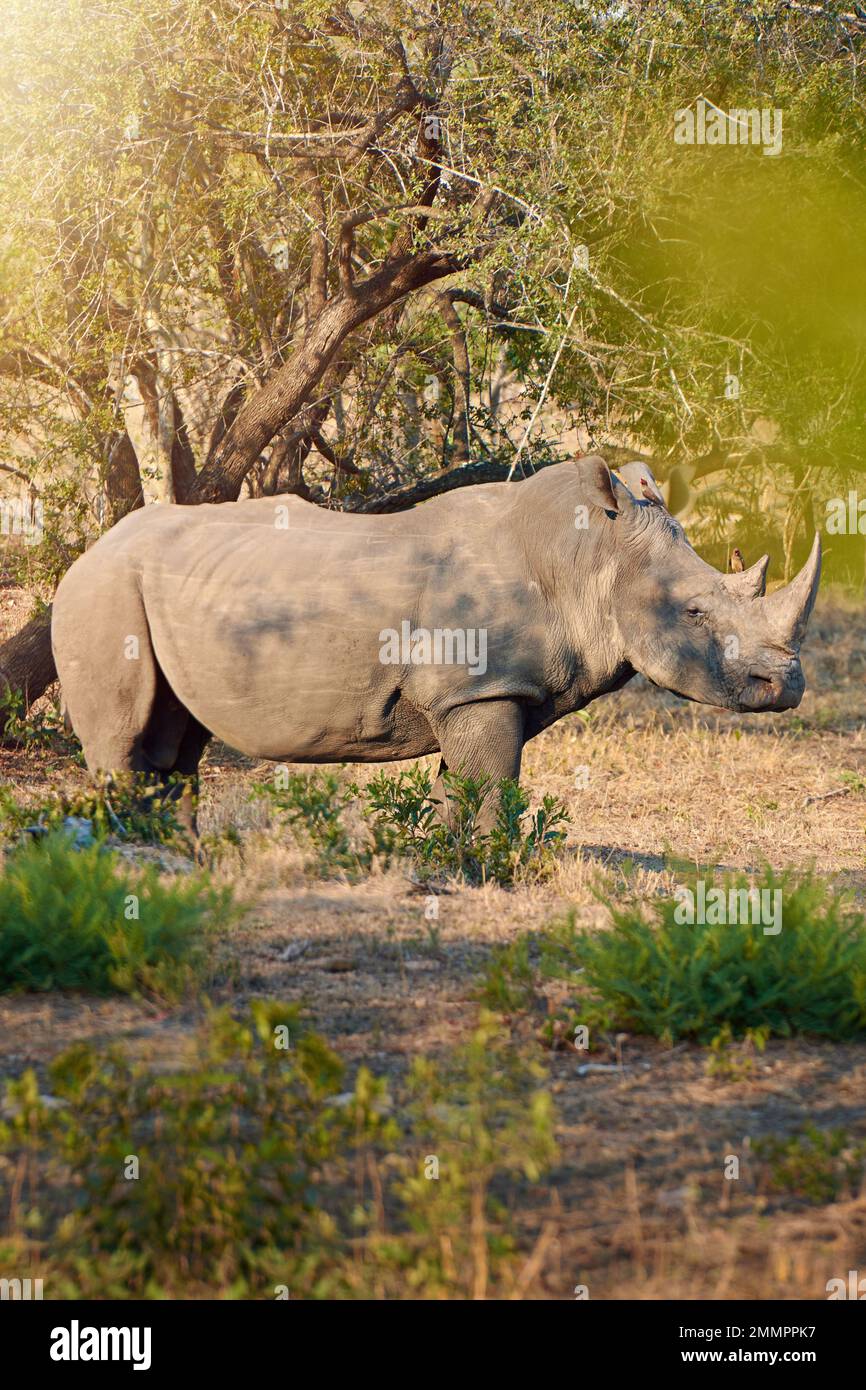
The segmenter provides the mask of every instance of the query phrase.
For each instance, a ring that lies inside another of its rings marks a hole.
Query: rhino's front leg
[[[449,712],[436,727],[442,758],[437,779],[433,789],[433,797],[442,804],[444,818],[449,818],[449,805],[443,780],[446,771],[476,778],[487,775],[494,784],[505,778],[518,780],[524,739],[524,719],[522,707],[514,701],[490,700],[459,707]],[[478,828],[485,833],[489,832],[495,824],[498,812],[498,799],[494,785],[485,801],[478,818]]]

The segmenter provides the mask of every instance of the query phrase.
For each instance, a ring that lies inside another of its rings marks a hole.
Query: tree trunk
[[[57,676],[50,641],[51,609],[47,608],[35,616],[17,633],[0,646],[0,700],[7,700],[21,694],[25,710],[40,697]]]
[[[389,261],[378,272],[330,300],[310,328],[298,351],[270,377],[263,387],[242,401],[240,387],[233,393],[232,410],[227,413],[225,434],[216,436],[208,460],[193,481],[185,465],[185,441],[176,434],[178,468],[175,476],[184,479],[177,499],[191,504],[237,500],[245,477],[275,435],[295,418],[318,385],[348,335],[414,290],[452,273],[458,267],[451,257],[430,251]],[[57,676],[50,645],[50,609],[0,646],[0,677],[5,678],[7,692],[18,692],[24,697],[25,710]]]
[[[175,414],[175,428],[171,450],[171,462],[173,481],[176,498],[180,504],[188,501],[195,483],[196,475],[195,458],[179,401],[175,398],[174,402]]]
[[[159,372],[150,360],[140,359],[133,368],[142,401],[142,430],[144,438],[144,462],[155,469],[159,501],[168,503],[188,501],[196,476],[195,462],[181,406],[167,377]]]
[[[110,445],[104,479],[104,497],[107,523],[112,526],[129,512],[143,506],[144,499],[137,455],[128,433],[124,430]]]
[[[453,437],[450,467],[461,467],[470,462],[470,415],[471,367],[465,333],[461,319],[448,294],[445,292],[434,297],[451,338],[454,372],[454,405],[452,421]]]
[[[189,498],[192,503],[236,500],[247,473],[278,431],[291,421],[305,404],[348,335],[412,291],[453,272],[457,267],[451,258],[434,252],[407,257],[386,265],[366,281],[330,300],[309,330],[298,351],[270,377],[263,387],[245,400],[232,424],[199,474]]]

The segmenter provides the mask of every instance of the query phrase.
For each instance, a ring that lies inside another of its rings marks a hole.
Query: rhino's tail
[[[61,686],[59,693],[60,703],[60,713],[62,718],[64,731],[67,736],[72,735],[74,731],[68,707],[63,695],[63,691]]]

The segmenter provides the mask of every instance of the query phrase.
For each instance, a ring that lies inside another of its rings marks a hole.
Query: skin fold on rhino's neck
[[[612,546],[612,529],[618,521],[606,523],[601,512],[594,508],[587,528],[575,527],[575,509],[582,501],[567,478],[564,485],[533,496],[511,510],[510,525],[515,541],[522,549],[529,587],[543,604],[546,633],[546,678],[555,717],[580,708],[598,696],[623,686],[636,672],[627,657],[616,610],[618,546]]]

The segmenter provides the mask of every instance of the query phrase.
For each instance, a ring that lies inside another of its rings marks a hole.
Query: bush
[[[74,1047],[52,1064],[49,1074],[56,1104],[46,1110],[31,1072],[9,1087],[7,1108],[16,1118],[0,1132],[0,1143],[8,1151],[34,1150],[48,1160],[48,1178],[59,1183],[60,1206],[44,1215],[54,1228],[50,1254],[55,1263],[55,1296],[188,1296],[205,1284],[233,1292],[248,1289],[255,1270],[283,1283],[294,1266],[294,1247],[318,1239],[326,1249],[332,1233],[317,1209],[312,1183],[316,1169],[344,1138],[356,1114],[329,1111],[342,1074],[340,1061],[315,1035],[301,1035],[294,1010],[258,1005],[248,1021],[237,1022],[225,1011],[212,1013],[197,1036],[193,1068],[156,1075],[115,1049],[102,1058],[87,1046]],[[277,1050],[278,1028],[286,1028],[289,1048]],[[275,1255],[279,1241],[288,1247],[284,1262]]]
[[[507,886],[531,871],[542,873],[549,865],[552,851],[564,841],[568,812],[555,798],[546,795],[540,808],[526,820],[530,800],[517,782],[505,778],[494,785],[488,777],[475,778],[449,772],[442,778],[449,805],[448,824],[439,817],[429,773],[418,765],[392,778],[381,772],[366,787],[366,814],[372,823],[376,844],[414,859],[421,873],[454,872],[470,882],[494,881]],[[488,832],[481,831],[478,821],[486,799],[492,796],[499,800],[495,826]]]
[[[765,935],[761,926],[748,923],[690,925],[676,921],[676,903],[669,898],[654,905],[654,920],[647,920],[640,908],[611,911],[613,930],[597,933],[577,932],[571,953],[589,993],[584,1007],[588,1017],[603,1026],[674,1039],[688,1037],[709,1043],[726,1023],[737,1037],[757,1029],[778,1037],[804,1033],[842,1041],[866,1032],[866,922],[861,914],[847,914],[844,903],[813,877],[796,882],[788,874],[777,878],[769,868],[757,887],[782,893],[783,923],[778,935]],[[724,879],[724,890],[749,888],[747,879]]]
[[[554,1155],[550,1098],[537,1089],[537,1068],[521,1063],[493,1020],[483,1017],[474,1038],[441,1067],[426,1059],[415,1065],[405,1099],[410,1131],[401,1135],[385,1082],[362,1067],[350,1092],[345,1091],[342,1063],[321,1038],[305,1029],[295,1008],[259,1000],[243,1020],[224,1010],[210,1012],[197,1035],[191,1064],[169,1075],[130,1061],[119,1049],[100,1059],[89,1046],[75,1046],[50,1066],[51,1104],[46,1104],[32,1070],[7,1087],[0,1151],[29,1172],[30,1206],[4,1204],[7,1232],[0,1231],[0,1262],[44,1278],[47,1297],[263,1297],[406,1296],[406,1287],[422,1296],[462,1295],[512,1283],[516,1249],[493,1187],[506,1174],[536,1178]],[[435,1178],[428,1170],[431,1156],[439,1164]],[[409,1141],[410,1152],[395,1152],[400,1141]]]
[[[39,711],[27,710],[23,695],[19,692],[8,690],[0,696],[0,743],[23,748],[35,748],[63,754],[82,764],[83,758],[80,744],[66,730],[64,721],[58,708],[53,705]]]
[[[751,1079],[755,1073],[757,1056],[764,1052],[768,1036],[767,1028],[747,1029],[742,1039],[735,1043],[730,1023],[725,1023],[720,1031],[710,1042],[710,1054],[706,1066],[707,1076],[724,1081],[737,1082]]]
[[[374,861],[408,860],[422,878],[452,873],[473,884],[491,880],[507,886],[530,875],[539,876],[549,868],[553,854],[564,840],[568,812],[554,797],[544,797],[540,808],[527,818],[530,802],[518,783],[505,779],[494,785],[489,780],[447,773],[443,779],[449,802],[449,823],[442,820],[429,773],[419,765],[393,776],[379,772],[363,790],[353,783],[344,787],[336,773],[293,774],[283,787],[258,783],[254,793],[268,796],[303,844],[314,849],[314,869],[321,874],[366,872]],[[367,827],[367,837],[352,836],[343,818],[351,802],[358,801]],[[498,797],[498,816],[491,831],[481,831],[478,818],[489,795]]]
[[[529,935],[524,933],[505,945],[494,947],[484,973],[484,979],[478,991],[479,998],[491,1009],[508,1014],[530,1008],[536,996],[536,980],[537,972],[530,956],[532,941]]]
[[[344,811],[352,799],[352,788],[344,788],[338,774],[317,771],[311,774],[291,774],[284,784],[256,783],[252,794],[265,797],[290,827],[299,843],[313,851],[315,868],[320,875],[327,876],[341,871],[352,872],[360,867],[360,856],[352,847],[349,834],[343,822]]]
[[[552,1097],[538,1086],[544,1070],[520,1058],[508,1033],[493,1015],[482,1013],[478,1028],[446,1068],[424,1057],[415,1060],[408,1084],[408,1112],[419,1155],[412,1172],[401,1180],[398,1189],[416,1239],[392,1250],[397,1267],[405,1269],[409,1286],[427,1297],[446,1297],[455,1286],[476,1299],[488,1296],[490,1281],[508,1273],[515,1246],[495,1193],[498,1178],[508,1176],[507,1192],[514,1201],[519,1178],[536,1182],[557,1157]],[[435,1178],[429,1165],[435,1162]]]
[[[573,1009],[551,1013],[550,1002],[542,991],[546,979],[555,979],[578,988],[582,972],[575,961],[579,936],[572,917],[552,923],[542,930],[523,933],[513,940],[492,949],[478,993],[479,998],[490,1008],[506,1014],[523,1013],[542,1008],[546,1014],[541,1035],[553,1047],[573,1039],[574,1031],[581,1021]]]
[[[769,1037],[808,1034],[842,1041],[866,1033],[866,920],[814,878],[775,877],[769,869],[756,887],[782,893],[783,922],[778,935],[765,935],[762,926],[743,923],[690,925],[676,921],[677,902],[668,898],[654,904],[648,921],[644,904],[619,910],[607,904],[613,923],[609,931],[579,929],[574,912],[537,933],[526,934],[492,952],[479,995],[488,1006],[506,1013],[547,1009],[542,1035],[553,1046],[572,1039],[578,1027],[590,1028],[594,1036],[623,1030],[670,1039],[693,1038],[712,1047],[708,1074],[726,1079],[742,1079],[753,1070],[754,1054],[763,1050]],[[543,987],[546,979],[556,980],[571,993],[571,1002],[552,1015]],[[748,889],[746,878],[723,879],[724,891]]]
[[[213,924],[230,914],[229,893],[212,889],[197,877],[163,885],[155,869],[129,874],[114,853],[99,847],[75,851],[67,835],[57,832],[24,845],[8,854],[0,880],[0,991],[61,989],[152,994],[162,998],[176,997],[204,968],[206,939]]]
[[[0,788],[0,825],[7,836],[17,835],[31,826],[47,831],[62,829],[66,820],[71,817],[89,821],[94,838],[101,839],[113,836],[154,844],[170,844],[181,831],[175,813],[176,806],[171,786],[155,786],[142,774],[114,779],[110,788],[85,791],[74,794],[54,793],[46,801],[33,805],[19,803],[6,788]]]
[[[823,1204],[848,1197],[855,1198],[860,1194],[866,1175],[866,1143],[854,1143],[844,1129],[822,1130],[813,1125],[809,1125],[800,1133],[785,1137],[772,1136],[756,1139],[753,1144],[753,1154],[760,1167],[760,1184],[773,1192],[791,1194],[816,1204]]]

